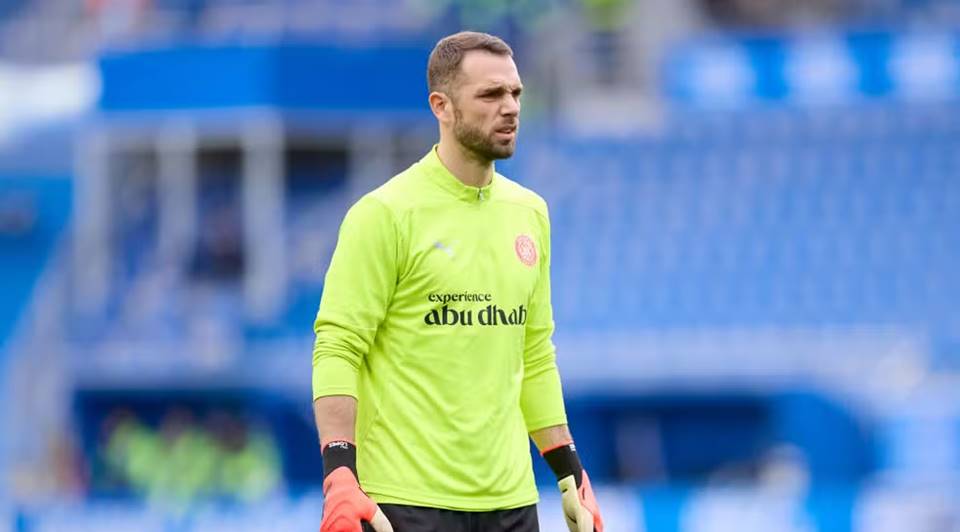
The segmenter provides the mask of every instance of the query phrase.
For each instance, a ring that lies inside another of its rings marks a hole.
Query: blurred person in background
[[[105,467],[96,483],[99,489],[129,491],[147,498],[152,503],[165,508],[185,512],[195,503],[213,498],[221,498],[248,503],[255,502],[277,492],[281,485],[281,464],[279,448],[270,433],[227,411],[214,410],[199,423],[190,408],[178,406],[166,411],[157,429],[145,424],[131,409],[121,407],[112,411],[103,422],[103,439],[100,452]]]
[[[213,495],[215,473],[218,467],[219,455],[216,443],[209,433],[200,427],[192,411],[184,407],[176,407],[167,412],[158,430],[163,454],[163,459],[157,463],[148,491],[149,498],[160,503],[172,503],[184,510],[189,503],[201,497]]]
[[[620,68],[625,58],[621,57],[624,53],[622,40],[624,31],[628,29],[630,21],[628,13],[633,4],[630,0],[580,0],[581,8],[589,24],[594,50],[593,60],[597,63],[601,82],[611,85],[615,82]]]
[[[107,470],[95,482],[98,487],[110,489],[116,488],[129,490],[139,495],[146,495],[151,481],[155,477],[154,469],[161,463],[164,449],[156,432],[146,425],[132,410],[125,408],[117,408],[107,416],[103,424],[103,441],[100,453]]]
[[[417,163],[358,201],[346,214],[328,272],[315,326],[316,339],[313,356],[313,398],[324,463],[324,508],[321,532],[356,532],[364,530],[408,532],[533,532],[539,530],[536,503],[538,498],[529,450],[531,437],[558,478],[566,520],[571,532],[603,531],[603,525],[590,483],[577,455],[568,427],[555,355],[550,287],[550,231],[546,204],[540,196],[495,172],[493,161],[510,157],[515,150],[522,86],[511,48],[497,36],[463,31],[438,41],[428,61],[429,105],[439,124],[439,143]]]
[[[218,491],[236,500],[248,503],[260,500],[277,491],[281,484],[281,460],[279,450],[275,441],[269,432],[226,411],[211,413],[207,422],[208,431],[217,440],[220,453],[217,481]]]
[[[803,24],[822,25],[835,22],[854,11],[857,3],[845,0],[702,0],[705,12],[719,24],[738,28],[769,28]]]

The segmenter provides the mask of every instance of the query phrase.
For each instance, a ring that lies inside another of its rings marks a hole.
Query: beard
[[[464,120],[461,112],[455,109],[454,114],[455,119],[453,130],[454,136],[458,143],[477,159],[484,162],[509,158],[514,154],[516,135],[508,143],[499,143],[494,140],[494,133],[486,134],[478,127],[468,123]]]

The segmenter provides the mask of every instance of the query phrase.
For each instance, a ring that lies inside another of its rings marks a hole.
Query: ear
[[[451,99],[444,93],[435,91],[430,93],[428,98],[430,107],[434,115],[440,123],[447,123],[452,122],[454,114],[453,105]]]

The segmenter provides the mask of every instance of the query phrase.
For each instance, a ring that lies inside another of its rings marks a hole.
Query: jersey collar
[[[434,145],[430,152],[423,157],[420,162],[425,168],[430,181],[455,197],[464,201],[477,202],[482,202],[490,199],[496,187],[499,177],[495,170],[490,183],[483,187],[468,186],[457,178],[444,166],[437,153],[438,145]]]

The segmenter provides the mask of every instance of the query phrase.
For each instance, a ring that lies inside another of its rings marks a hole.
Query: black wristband
[[[324,480],[333,471],[340,467],[346,466],[352,471],[355,477],[357,477],[356,460],[356,446],[349,441],[341,440],[335,440],[327,444],[322,451],[322,456],[324,471]]]
[[[583,468],[579,458],[574,444],[570,443],[551,450],[542,455],[556,476],[558,481],[571,475],[575,478],[576,485],[579,489],[582,483],[582,476]]]

